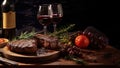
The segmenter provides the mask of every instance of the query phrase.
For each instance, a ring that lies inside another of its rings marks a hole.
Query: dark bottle
[[[7,38],[10,40],[11,40],[15,37],[16,23],[16,19],[15,8],[14,10],[15,6],[15,0],[4,0],[1,6],[2,10],[2,22],[3,20],[2,25],[2,37]]]

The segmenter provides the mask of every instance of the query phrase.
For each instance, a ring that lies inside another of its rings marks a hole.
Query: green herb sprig
[[[14,40],[27,39],[29,39],[33,37],[36,33],[33,29],[31,32],[26,32],[28,31],[23,32],[18,36],[13,39]]]
[[[74,56],[68,55],[64,57],[66,60],[70,60],[74,61],[78,64],[87,65],[88,63],[82,59],[81,59]]]
[[[72,24],[68,25],[66,27],[66,25],[59,28],[56,32],[50,33],[48,34],[51,36],[55,36],[53,37],[57,36],[62,42],[68,42],[69,40],[68,41],[69,36],[68,35],[68,31],[74,27],[75,25],[76,24]],[[27,39],[31,38],[36,34],[38,33],[36,32],[35,31],[34,29],[30,32],[25,31],[27,32],[23,32],[18,36],[13,39],[14,40]]]
[[[66,32],[67,32],[75,26],[75,24],[71,24],[67,26],[62,26],[61,28],[54,32],[49,35],[53,36],[57,36]]]
[[[76,24],[71,24],[69,25],[65,25],[61,27],[55,32],[51,33],[50,36],[53,36],[58,38],[60,42],[68,44],[72,44],[71,43],[69,39],[70,38],[69,35],[68,31],[72,29],[75,25]]]

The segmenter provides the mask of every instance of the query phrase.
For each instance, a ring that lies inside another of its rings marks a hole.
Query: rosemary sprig
[[[70,30],[73,26],[74,28],[75,24],[69,24],[71,25],[66,26],[68,27],[64,26],[55,32],[48,34],[51,36],[58,36],[56,37],[60,38],[61,41],[68,42],[67,38],[68,40],[68,30]],[[32,38],[37,32],[36,33],[34,29],[30,32],[25,31],[27,32],[23,32],[18,36],[13,39],[14,40],[27,39]],[[66,39],[66,40],[65,41],[65,39]]]
[[[82,59],[78,58],[72,58],[72,60],[79,64],[86,65],[87,65],[87,62]]]
[[[74,61],[78,64],[87,65],[87,62],[82,59],[76,57],[74,56],[69,55],[65,56],[65,59],[69,60],[73,60]]]
[[[13,39],[14,40],[27,39],[31,38],[37,33],[33,30],[30,32],[26,32],[28,31],[23,32],[18,36]]]
[[[75,26],[75,24],[71,24],[69,25],[66,27],[67,26],[63,26],[63,28],[61,28],[55,32],[54,32],[49,35],[53,36],[56,36],[64,33],[69,31],[69,30]]]
[[[53,36],[58,38],[59,39],[59,43],[60,42],[68,44],[72,44],[71,43],[69,39],[70,38],[68,32],[68,31],[74,27],[75,25],[76,24],[71,24],[69,25],[60,27],[58,31],[57,29],[57,31],[50,34],[50,36]]]

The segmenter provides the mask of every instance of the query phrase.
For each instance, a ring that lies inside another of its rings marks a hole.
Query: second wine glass
[[[51,4],[52,8],[52,16],[53,16],[52,20],[54,28],[54,32],[56,32],[56,27],[58,22],[60,22],[63,16],[63,13],[62,4],[58,3],[53,3],[55,4]]]
[[[52,19],[52,12],[51,5],[49,4],[41,4],[43,5],[39,5],[39,9],[37,15],[37,19],[40,21],[38,22],[44,26],[44,33],[46,36],[47,30],[47,25],[51,23]]]

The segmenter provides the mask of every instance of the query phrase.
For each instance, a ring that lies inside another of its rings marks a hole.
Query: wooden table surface
[[[47,67],[57,68],[55,67],[60,68],[67,68],[80,67],[95,68],[96,68],[97,65],[97,68],[100,68],[101,66],[106,68],[106,65],[108,67],[109,65],[109,68],[114,68],[112,67],[116,68],[114,67],[120,67],[119,64],[120,66],[120,62],[117,64],[112,64],[117,62],[120,61],[120,54],[119,56],[120,52],[120,51],[110,46],[107,46],[106,49],[103,50],[103,52],[111,52],[113,55],[113,57],[109,59],[99,59],[104,61],[100,63],[89,63],[86,65],[77,64],[77,63],[71,60],[66,60],[62,58],[57,59],[57,60],[45,63],[30,63],[32,64],[28,63],[24,63],[18,62],[18,66],[11,66],[13,65],[8,66],[1,64],[0,63],[0,68],[8,67],[11,68],[47,68],[45,67],[49,68]]]
[[[116,68],[114,67],[120,67],[115,65],[110,64],[98,63],[89,63],[88,65],[84,65],[78,64],[76,62],[68,60],[62,59],[58,59],[58,60],[53,62],[42,64],[36,64],[38,63],[34,64],[24,63],[19,63],[19,65],[18,66],[14,66],[10,65],[11,66],[5,65],[0,64],[0,68],[8,67],[9,68],[46,68],[50,67],[55,68],[76,68],[80,67],[93,68],[97,68],[95,67],[99,68],[103,67],[107,68],[105,67],[114,68],[112,67]]]

